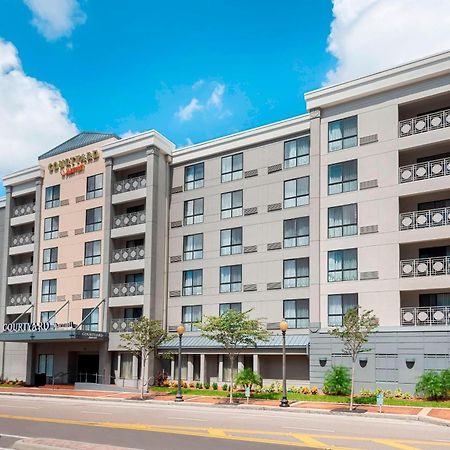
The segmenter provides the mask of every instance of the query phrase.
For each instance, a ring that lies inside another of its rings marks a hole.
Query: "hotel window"
[[[203,222],[204,206],[204,198],[199,198],[197,199],[189,200],[184,202],[184,225],[188,225],[195,224]]]
[[[238,311],[236,312],[241,312],[242,308],[241,303],[221,303],[223,304],[219,304],[219,316],[223,315],[226,311],[231,310]]]
[[[243,194],[242,190],[225,193],[221,194],[221,218],[224,219],[233,217],[242,216],[243,212]]]
[[[82,329],[86,331],[98,331],[99,321],[99,309],[97,308],[88,308],[82,310]]]
[[[227,182],[243,178],[243,153],[237,154],[225,157],[222,157],[221,166],[221,182]]]
[[[55,248],[51,248],[45,249],[43,251],[43,271],[57,270],[58,251],[58,247],[53,247]]]
[[[309,245],[309,216],[297,218],[284,220],[284,247],[286,248],[304,246]]]
[[[59,228],[59,217],[57,216],[53,216],[55,217],[51,217],[45,218],[44,223],[44,240],[47,240],[54,239],[58,238]]]
[[[102,207],[95,207],[97,208],[87,209],[86,212],[86,221],[85,232],[91,232],[101,230],[102,226]]]
[[[52,354],[40,354],[38,357],[38,365],[37,370],[39,374],[45,373],[47,377],[52,377],[53,375],[53,365],[54,355]]]
[[[103,194],[103,174],[98,174],[91,176],[87,177],[86,199],[90,199],[97,198],[101,197]]]
[[[195,324],[201,322],[202,316],[202,307],[200,304],[195,306],[182,306],[182,322],[184,326],[186,331],[197,331]]]
[[[90,241],[85,243],[85,252],[84,265],[87,265],[100,264],[101,260],[101,240],[97,240],[95,241]]]
[[[283,260],[283,272],[284,276],[283,281],[283,287],[285,288],[304,287],[309,286],[309,258],[296,258],[296,259]]]
[[[138,319],[142,317],[143,312],[143,308],[141,307],[132,307],[130,308],[124,308],[124,318],[127,319]]]
[[[202,162],[196,164],[185,167],[185,190],[191,190],[204,187],[204,163]]]
[[[357,146],[357,116],[347,118],[331,122],[328,125],[328,148],[329,152],[331,152],[353,147]]]
[[[183,296],[202,295],[202,269],[198,269],[194,270],[183,271]]]
[[[183,241],[183,260],[194,260],[203,258],[203,232],[198,234],[184,236]]]
[[[290,328],[307,328],[309,325],[309,299],[298,299],[294,300],[284,300],[283,305],[283,316]]]
[[[329,195],[353,191],[357,191],[357,159],[345,162],[334,164],[328,166],[328,193]]]
[[[100,274],[91,274],[89,275],[84,275],[83,284],[83,299],[91,299],[100,297]]]
[[[348,205],[339,206],[328,208],[328,238],[356,235],[358,231],[357,224],[357,204],[350,204]]]
[[[56,185],[54,186],[50,186],[46,188],[45,195],[45,208],[48,209],[58,207],[60,206],[60,185]]]
[[[309,178],[309,176],[298,178],[297,179],[289,180],[284,182],[284,208],[287,208],[305,205],[309,204]]]
[[[429,293],[425,294],[419,294],[419,307],[433,307],[438,306],[436,307],[445,306],[450,307],[450,293]]]
[[[55,311],[44,311],[40,313],[40,321],[41,323],[45,323],[49,322],[51,324],[49,325],[54,325],[55,321]]]
[[[350,309],[358,307],[358,294],[336,294],[328,296],[328,326],[342,326],[344,316]]]
[[[143,286],[144,280],[144,274],[142,273],[134,273],[132,274],[127,274],[125,278],[125,282],[128,283],[133,283],[142,284]]]
[[[223,256],[242,253],[242,227],[238,227],[236,228],[221,230],[220,235],[220,255]]]
[[[289,168],[309,164],[310,140],[310,136],[305,136],[294,140],[288,141],[284,143],[284,167]]]
[[[328,282],[358,280],[357,265],[358,267],[357,249],[336,250],[328,252]]]
[[[231,266],[226,266],[220,267],[220,293],[238,292],[241,291],[242,281],[242,265],[235,265]]]
[[[55,279],[51,279],[47,280],[43,280],[42,282],[42,286],[41,301],[44,302],[53,302],[57,300],[57,280]]]
[[[131,353],[120,353],[120,368],[119,377],[122,379],[132,379],[133,356],[133,354]]]

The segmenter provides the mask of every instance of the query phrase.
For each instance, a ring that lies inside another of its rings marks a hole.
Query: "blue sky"
[[[0,175],[35,164],[37,156],[82,130],[110,132],[127,135],[154,128],[163,133],[179,147],[305,113],[303,94],[324,84],[338,82],[450,48],[450,3],[440,0],[427,0],[427,9],[415,0],[251,0],[205,1],[201,0],[160,2],[144,0],[0,0],[0,155],[15,155],[2,161]]]

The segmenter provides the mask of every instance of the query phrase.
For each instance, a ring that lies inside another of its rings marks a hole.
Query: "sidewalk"
[[[66,398],[119,401],[141,401],[138,392],[121,392],[76,390],[72,388],[63,388],[59,387],[54,389],[47,387],[33,388],[23,387],[17,388],[0,388],[0,395],[27,395]],[[450,408],[437,408],[402,406],[383,406],[381,415],[378,407],[374,405],[356,405],[356,414],[375,417],[386,417],[428,421],[442,425],[450,426]],[[298,411],[314,413],[335,414],[355,414],[348,412],[348,404],[304,401],[292,401],[290,407],[283,410],[293,412]],[[204,396],[200,395],[184,396],[184,404],[200,404],[206,406],[226,407],[229,403],[229,398]],[[278,400],[270,400],[250,399],[247,405],[246,399],[235,399],[235,407],[254,409],[275,409],[280,410]],[[145,394],[145,401],[173,403],[175,395],[159,392]]]

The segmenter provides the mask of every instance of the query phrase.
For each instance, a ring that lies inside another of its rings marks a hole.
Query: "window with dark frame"
[[[355,294],[336,294],[328,295],[328,326],[342,326],[344,316],[350,309],[358,307],[358,294],[354,293]]]
[[[200,234],[189,235],[183,236],[183,260],[187,261],[188,260],[194,260],[203,258],[203,233],[198,233]]]
[[[102,197],[103,193],[103,175],[102,173],[87,177],[86,198],[86,199],[90,199]]]
[[[301,206],[309,204],[309,176],[298,178],[292,180],[288,180],[284,182],[284,208],[287,208]]]
[[[348,204],[350,205],[345,205],[328,208],[328,237],[330,238],[354,235],[358,233],[357,204]]]
[[[45,218],[44,223],[44,240],[49,240],[58,238],[59,234],[59,216],[53,216],[55,217],[51,217]]]
[[[40,314],[40,321],[41,323],[45,323],[49,322],[50,325],[54,325],[55,323],[55,311],[42,311]]]
[[[284,319],[288,324],[289,328],[296,329],[309,327],[309,299],[292,299],[284,300],[283,305],[283,315]]]
[[[291,140],[284,143],[284,167],[289,168],[309,164],[310,144],[310,135]]]
[[[230,310],[234,310],[238,312],[241,312],[242,308],[242,304],[239,302],[235,302],[237,303],[223,303],[219,304],[219,316],[223,315],[226,311]]]
[[[357,248],[352,249],[334,250],[328,252],[328,282],[358,280],[358,259]]]
[[[85,232],[89,232],[98,231],[102,229],[102,207],[95,207],[97,208],[87,209],[86,212],[86,221]]]
[[[238,227],[234,228],[221,230],[220,235],[220,255],[224,256],[242,253],[242,227]]]
[[[354,191],[358,190],[357,160],[348,161],[334,164],[328,166],[328,194],[330,195]]]
[[[41,302],[44,303],[49,302],[53,302],[57,300],[57,280],[55,279],[50,279],[46,280],[43,280],[42,283]]]
[[[285,248],[305,246],[309,245],[309,216],[290,219],[286,219],[283,224],[284,244]]]
[[[98,331],[99,325],[99,311],[98,307],[96,308],[86,308],[82,310],[82,321],[84,321],[82,324],[82,330],[87,331]]]
[[[242,216],[243,212],[243,191],[241,190],[231,192],[223,193],[221,196],[221,218],[225,219],[233,217]]]
[[[183,271],[183,285],[182,296],[202,295],[202,289],[203,273],[202,269],[197,269],[195,270],[191,270]]]
[[[222,157],[221,164],[221,182],[227,182],[243,178],[243,153],[238,153],[230,156]]]
[[[204,163],[202,162],[196,164],[185,167],[184,178],[184,182],[185,190],[191,190],[201,188],[204,186]]]
[[[83,282],[83,299],[92,299],[100,297],[100,274],[90,274],[88,275],[84,275]]]
[[[45,195],[45,209],[49,209],[57,207],[61,206],[60,205],[60,185],[53,185],[55,186],[50,186],[46,188]]]
[[[224,266],[220,267],[220,285],[219,292],[222,293],[238,292],[241,291],[242,285],[242,265],[234,265],[230,266]]]
[[[328,151],[332,152],[357,146],[357,116],[353,116],[346,118],[330,122],[328,123]]]
[[[54,248],[50,248],[46,249],[43,250],[43,271],[57,270],[58,260],[58,249],[59,248],[55,247]]]
[[[84,265],[88,265],[99,264],[101,263],[101,240],[94,240],[96,241],[91,241],[85,242],[85,252]]]
[[[305,287],[309,286],[309,258],[297,258],[293,259],[283,260],[283,288]]]
[[[192,306],[182,306],[182,322],[185,328],[185,331],[197,331],[196,323],[201,322],[202,316],[202,305],[196,305]]]
[[[188,225],[200,223],[203,223],[204,205],[204,199],[202,198],[195,199],[184,201],[184,225]]]

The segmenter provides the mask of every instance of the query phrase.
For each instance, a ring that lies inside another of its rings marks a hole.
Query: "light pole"
[[[177,327],[177,333],[179,337],[178,361],[178,375],[177,392],[175,400],[175,402],[182,402],[183,398],[181,388],[181,367],[182,361],[181,363],[182,349],[182,337],[185,331],[185,328],[182,324]]]
[[[283,390],[282,394],[282,398],[280,402],[280,407],[290,407],[287,397],[286,378],[286,332],[288,328],[288,324],[284,319],[280,323],[280,329],[282,333],[282,375],[283,381],[282,390]]]

